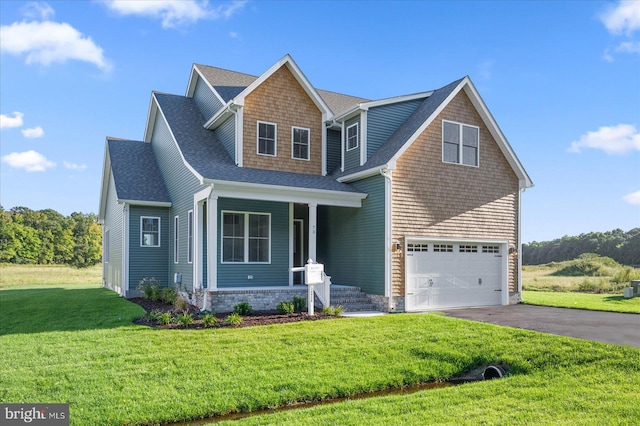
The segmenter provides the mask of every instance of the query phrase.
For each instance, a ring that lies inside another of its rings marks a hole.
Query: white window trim
[[[221,264],[233,265],[254,264],[271,264],[272,242],[272,234],[271,230],[272,222],[271,213],[242,211],[224,210],[221,211],[220,230],[220,260]],[[245,216],[244,225],[244,252],[243,254],[244,262],[232,262],[224,261],[224,213],[235,214],[242,214]],[[249,262],[249,215],[260,215],[269,217],[268,256],[268,261],[262,262]]]
[[[175,216],[174,217],[174,249],[173,258],[174,264],[178,264],[179,262],[179,216],[177,215]]]
[[[295,160],[311,161],[310,160],[310,149],[311,151],[310,141],[311,133],[309,128],[307,128],[296,126],[292,126],[291,131],[291,158]],[[304,130],[307,131],[307,158],[295,157],[294,152],[294,133],[296,129],[300,130]]]
[[[161,247],[161,219],[160,217],[150,216],[141,216],[140,219],[140,247]],[[143,239],[144,232],[143,225],[144,219],[157,219],[158,223],[158,244],[156,245],[147,245],[143,244],[144,238]]]
[[[256,151],[257,155],[272,157],[277,157],[277,123],[268,122],[264,121],[257,121],[256,130]],[[274,154],[270,154],[260,153],[259,149],[260,145],[259,142],[260,138],[260,124],[274,125]]]
[[[478,168],[480,159],[480,128],[477,126],[465,123],[457,122],[449,120],[442,120],[441,139],[442,162],[448,164],[452,164],[470,167]],[[454,163],[454,162],[445,161],[444,156],[444,122],[459,125],[459,140],[458,161]],[[463,126],[474,128],[478,131],[477,161],[476,165],[467,164],[463,163]]]
[[[103,239],[104,239],[103,243],[104,253],[103,255],[104,263],[109,263],[110,259],[110,230],[109,228],[105,228],[104,235]]]
[[[357,149],[359,146],[359,141],[360,137],[359,130],[359,123],[357,122],[346,128],[345,137],[345,142],[346,152],[351,151]],[[349,148],[349,129],[354,128],[352,127],[356,127],[356,143],[354,147]]]
[[[189,210],[187,213],[188,217],[187,224],[187,264],[193,264],[194,244],[194,217],[193,210]]]

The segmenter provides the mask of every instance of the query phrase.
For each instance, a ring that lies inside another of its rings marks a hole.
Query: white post
[[[309,258],[313,260],[314,262],[317,261],[317,204],[308,204],[309,212]]]
[[[307,299],[308,305],[308,315],[313,316],[314,316],[314,289],[312,284],[308,285],[308,295]]]

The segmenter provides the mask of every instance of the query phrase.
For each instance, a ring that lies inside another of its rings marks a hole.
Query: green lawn
[[[87,268],[76,268],[64,265],[23,265],[4,263],[0,263],[0,289],[46,287],[50,286],[76,284],[92,284],[101,285],[102,266],[98,264]]]
[[[626,299],[621,295],[595,294],[568,292],[551,292],[525,291],[523,294],[523,301],[528,304],[581,309],[605,311],[640,314],[640,297]]]
[[[104,289],[90,286],[69,285],[35,289],[0,290],[0,402],[69,402],[72,425],[127,424],[154,424],[290,404],[297,401],[313,401],[423,382],[442,380],[481,364],[502,362],[512,366],[508,378],[426,391],[407,396],[354,401],[244,420],[248,424],[385,424],[466,423],[600,423],[631,424],[640,417],[640,393],[632,391],[640,381],[640,350],[490,325],[434,315],[402,314],[368,318],[354,318],[237,329],[157,330],[134,325],[129,321],[142,313],[138,307]]]

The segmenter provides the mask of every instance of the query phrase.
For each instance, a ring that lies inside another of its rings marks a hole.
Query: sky
[[[468,74],[536,186],[522,194],[522,242],[541,241],[595,231],[640,227],[640,1],[430,1],[426,2],[216,1],[68,1],[28,2],[0,1],[0,202],[5,210],[20,205],[36,210],[51,208],[65,215],[75,211],[97,213],[106,136],[142,140],[152,90],[184,95],[193,62],[259,75],[289,53],[315,87],[370,99],[376,99],[436,89]]]

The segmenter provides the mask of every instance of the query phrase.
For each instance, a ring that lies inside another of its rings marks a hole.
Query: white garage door
[[[406,289],[405,310],[410,311],[445,308],[500,305],[502,301],[503,267],[503,250],[504,244],[476,242],[449,242],[421,240],[408,240],[405,254],[406,258]]]

